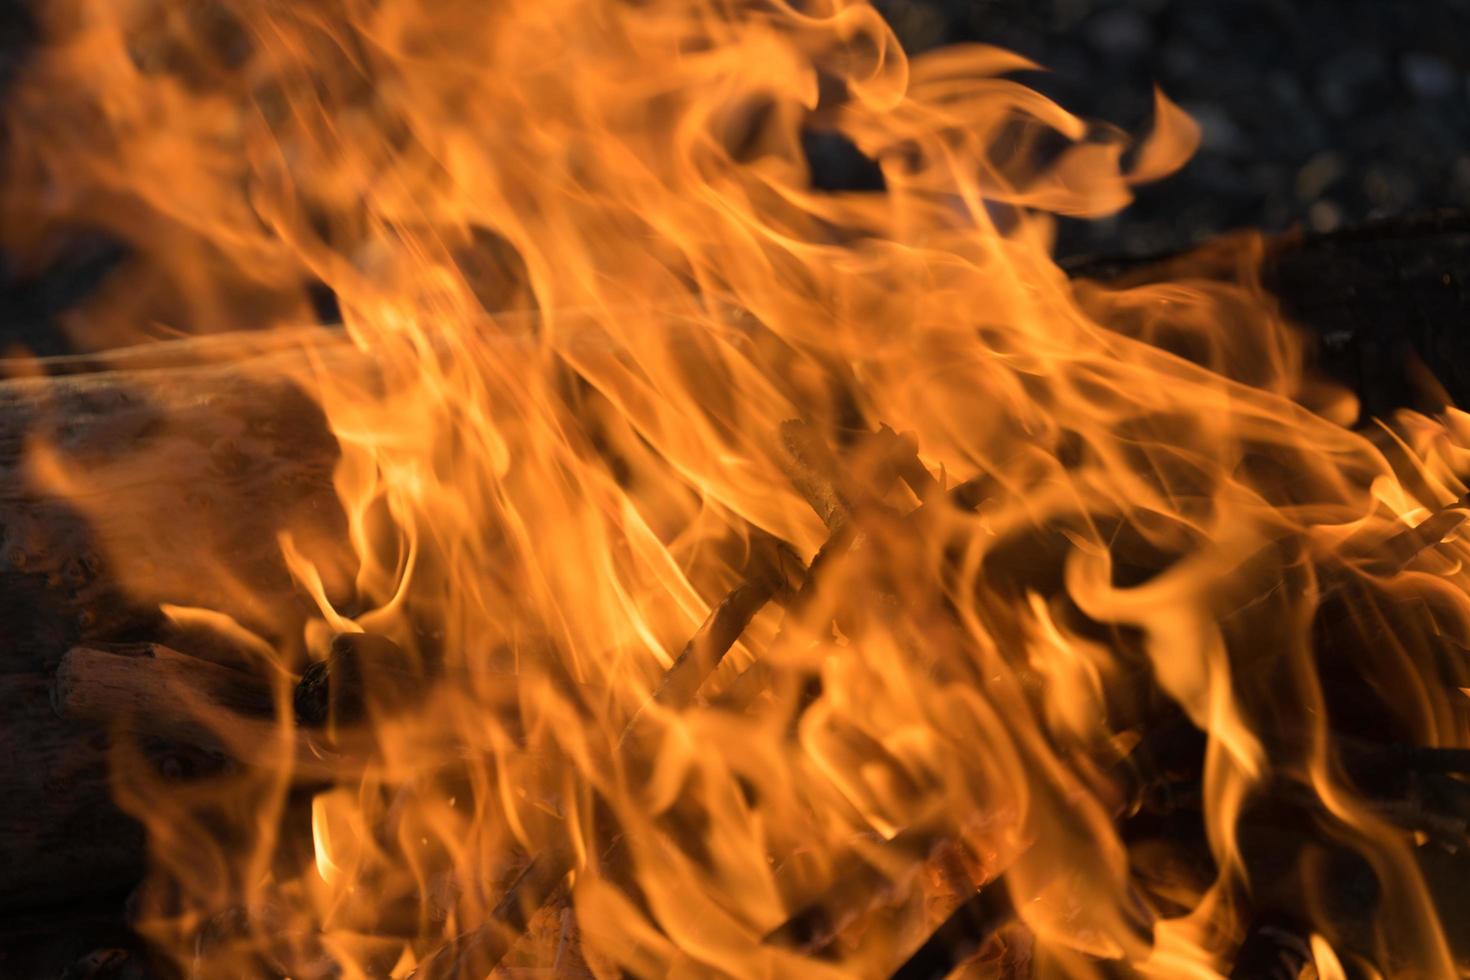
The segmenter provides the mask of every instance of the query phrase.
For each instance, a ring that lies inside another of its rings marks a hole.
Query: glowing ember
[[[1038,974],[1204,976],[1229,967],[1258,908],[1289,908],[1319,977],[1369,962],[1396,976],[1448,976],[1454,969],[1410,832],[1343,772],[1362,709],[1332,703],[1323,675],[1349,673],[1387,740],[1422,746],[1466,745],[1465,665],[1445,652],[1470,643],[1470,552],[1457,527],[1470,432],[1464,417],[1398,419],[1392,437],[1354,432],[1351,398],[1303,379],[1299,343],[1252,290],[1194,282],[1116,292],[1072,286],[1050,259],[1051,215],[1101,216],[1189,157],[1197,131],[1163,96],[1142,145],[1082,121],[1006,76],[1027,62],[994,48],[944,49],[909,60],[865,4],[647,0],[296,0],[290,3],[67,0],[49,6],[51,40],[13,100],[7,236],[21,248],[78,219],[134,242],[134,264],[77,327],[94,343],[180,330],[303,323],[311,278],[335,290],[350,342],[268,362],[312,394],[341,447],[334,480],[346,521],[298,508],[276,528],[295,594],[262,595],[208,530],[178,545],[207,567],[173,581],[140,561],[102,511],[150,519],[148,500],[38,444],[33,474],[94,518],[135,595],[245,651],[274,685],[277,719],[241,771],[180,788],[122,775],[118,799],[148,827],[152,862],[141,930],[195,976],[486,976],[498,963],[639,976],[888,976],[957,909],[983,975],[1029,959]],[[836,130],[882,167],[882,193],[812,191],[800,133]],[[1340,912],[1341,854],[1355,855],[1379,891],[1372,922],[1354,933]],[[320,724],[305,741],[286,707],[302,672],[296,713],[319,694]],[[1345,595],[1330,657],[1313,621]]]

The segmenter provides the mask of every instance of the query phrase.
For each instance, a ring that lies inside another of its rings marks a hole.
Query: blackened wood
[[[695,635],[685,646],[653,693],[653,700],[667,707],[685,707],[691,703],[700,686],[739,639],[755,616],[784,586],[784,581],[774,569],[738,586],[716,605]]]
[[[131,714],[152,715],[137,722],[159,729],[193,733],[202,724],[196,716],[199,709],[214,709],[245,717],[269,718],[273,710],[270,688],[259,676],[179,653],[157,644],[141,643],[98,649],[79,647],[67,652],[58,668],[52,692],[53,705],[62,716],[107,723],[118,721]]]
[[[366,633],[349,633],[335,637],[325,660],[314,662],[304,670],[293,691],[293,707],[297,722],[307,727],[350,726],[362,722],[373,712],[389,715],[420,702],[428,683],[424,664],[388,637]]]
[[[0,645],[0,672],[46,672],[71,646],[96,641],[157,638],[165,626],[160,603],[215,609],[266,635],[293,637],[308,614],[282,558],[277,533],[287,527],[312,527],[325,539],[345,540],[344,523],[330,479],[339,451],[316,404],[285,374],[323,356],[298,344],[257,356],[260,340],[242,339],[243,360],[226,364],[227,339],[218,338],[203,356],[191,341],[171,354],[162,349],[149,361],[172,366],[60,376],[29,376],[0,381],[0,621],[8,625]],[[64,502],[37,477],[35,446],[46,444],[63,467],[86,481],[79,498]],[[100,363],[124,365],[144,354],[103,355]]]
[[[1296,922],[1278,917],[1268,917],[1255,922],[1249,930],[1229,975],[1231,980],[1295,980],[1304,968],[1313,961],[1309,940],[1310,928]]]
[[[876,864],[857,851],[840,856],[823,896],[800,907],[779,925],[765,933],[762,943],[819,957],[829,955],[842,930],[875,910],[887,900],[894,883],[891,866]],[[885,853],[908,862],[916,875],[936,856],[952,845],[952,838],[941,827],[917,825],[905,828],[884,844]]]
[[[70,903],[0,916],[0,978],[68,980],[176,980],[177,973],[149,959],[140,939],[131,931],[124,915],[123,894],[102,892],[91,903]]]
[[[565,901],[571,896],[566,877],[575,865],[575,856],[563,848],[552,848],[537,854],[515,879],[481,926],[459,936],[434,951],[411,976],[412,980],[461,980],[492,975],[513,944],[526,930],[537,909]]]
[[[66,653],[57,669],[49,696],[57,715],[108,732],[164,741],[217,753],[247,764],[277,766],[289,763],[295,776],[309,781],[346,777],[358,770],[365,758],[365,746],[322,742],[273,717],[273,696],[268,685],[255,675],[203,661],[156,644],[137,644],[115,649],[76,647]]]
[[[51,361],[5,363],[12,376],[0,385],[0,803],[0,911],[62,904],[132,886],[143,867],[143,830],[113,804],[110,781],[111,726],[57,715],[50,698],[56,669],[72,646],[159,637],[173,631],[159,605],[163,602],[220,609],[250,627],[289,638],[307,615],[280,555],[275,531],[296,521],[331,531],[344,525],[330,480],[338,450],[316,405],[287,375],[311,362],[329,364],[354,354],[337,331],[214,337]],[[89,480],[88,500],[104,502],[87,513],[45,489],[28,463],[38,442]],[[209,551],[222,558],[241,589],[225,589]],[[182,746],[178,758],[195,759],[198,746]]]
[[[0,912],[62,904],[81,896],[127,889],[143,873],[143,829],[114,806],[109,776],[109,740],[104,730],[56,715],[49,700],[51,676],[38,673],[0,674],[0,868]]]

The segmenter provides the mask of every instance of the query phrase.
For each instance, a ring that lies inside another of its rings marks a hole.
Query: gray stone
[[[1240,128],[1232,117],[1222,106],[1212,103],[1191,102],[1182,106],[1201,128],[1201,144],[1203,149],[1222,153],[1233,154],[1241,151],[1245,144]]]
[[[1127,58],[1136,57],[1152,45],[1154,38],[1153,28],[1148,19],[1137,10],[1124,6],[1102,12],[1091,18],[1086,26],[1086,35],[1090,43],[1105,56]]]
[[[1423,99],[1440,99],[1452,94],[1459,86],[1460,75],[1449,62],[1435,54],[1418,51],[1405,53],[1400,61],[1400,70],[1404,83],[1413,94]]]

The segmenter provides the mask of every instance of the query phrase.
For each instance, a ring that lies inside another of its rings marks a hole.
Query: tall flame
[[[182,791],[135,774],[119,781],[120,801],[149,827],[152,867],[144,932],[197,976],[482,976],[497,964],[578,964],[595,975],[885,976],[979,885],[1005,894],[1045,971],[1074,976],[1120,961],[1149,976],[1214,976],[1243,933],[1242,895],[1299,891],[1319,975],[1340,975],[1328,840],[1365,861],[1384,896],[1368,956],[1413,976],[1447,976],[1451,958],[1409,840],[1357,795],[1335,764],[1313,623],[1325,595],[1345,581],[1359,598],[1348,631],[1381,629],[1395,596],[1420,602],[1425,618],[1359,663],[1386,728],[1419,745],[1465,744],[1464,667],[1430,651],[1470,639],[1466,543],[1451,535],[1415,564],[1375,566],[1384,545],[1466,491],[1465,417],[1404,417],[1390,438],[1354,432],[1347,398],[1303,377],[1301,345],[1255,288],[1193,281],[1121,291],[1072,286],[1051,259],[1052,215],[1105,215],[1189,157],[1197,128],[1162,95],[1142,145],[1076,117],[1006,75],[1030,64],[993,47],[956,46],[909,59],[873,8],[851,0],[294,0],[54,0],[45,11],[48,40],[12,101],[7,244],[38,249],[55,228],[85,221],[132,243],[130,266],[70,329],[91,344],[178,331],[299,323],[311,314],[306,282],[330,286],[356,354],[323,345],[273,364],[317,401],[341,450],[333,478],[345,522],[295,510],[275,528],[297,601],[251,594],[222,545],[205,579],[173,582],[130,564],[124,538],[104,539],[138,595],[234,640],[277,679],[297,676],[343,633],[389,638],[391,669],[368,674],[364,732],[340,731],[334,784],[303,799],[287,712],[264,764]],[[1201,868],[1162,831],[1124,837],[1117,818],[1140,804],[1130,760],[1158,731],[1203,746],[1202,833],[1213,862]],[[1253,880],[1242,813],[1280,783],[1312,798],[1310,839],[1276,881]],[[802,135],[839,134],[882,170],[881,192],[814,190]],[[128,491],[38,446],[34,472],[104,526]],[[822,908],[830,937],[792,939],[791,921]],[[721,613],[740,622],[727,657],[714,652]]]

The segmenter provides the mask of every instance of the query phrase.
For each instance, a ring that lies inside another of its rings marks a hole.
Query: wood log
[[[0,858],[6,870],[0,877],[0,918],[14,910],[43,907],[109,892],[125,892],[143,871],[143,829],[120,813],[113,803],[109,779],[108,739],[105,731],[81,722],[59,718],[50,706],[51,675],[32,672],[0,674]]]
[[[142,643],[104,649],[74,647],[63,658],[55,674],[51,693],[52,705],[61,716],[108,726],[119,725],[140,726],[151,734],[187,741],[217,738],[212,723],[218,717],[269,722],[274,708],[269,686],[259,676],[180,653],[158,644]]]
[[[110,726],[58,715],[50,700],[54,673],[69,649],[82,644],[171,637],[178,630],[160,614],[160,601],[228,610],[240,622],[284,643],[306,614],[280,557],[274,529],[310,520],[336,534],[343,523],[330,482],[337,449],[314,402],[272,368],[304,364],[307,351],[349,350],[335,331],[168,342],[147,348],[9,366],[22,374],[0,382],[0,866],[0,911],[53,904],[130,888],[142,871],[142,829],[114,806],[109,780]],[[85,514],[38,487],[24,454],[36,440],[46,440],[65,461],[85,470],[92,492],[108,504]],[[208,549],[232,556],[231,570],[210,567],[202,555]]]
[[[126,734],[203,749],[246,764],[278,766],[290,759],[296,778],[327,781],[351,775],[360,765],[360,757],[296,729],[293,719],[277,720],[271,686],[260,676],[193,657],[158,644],[144,643],[106,649],[78,647],[66,652],[56,670],[50,692],[52,706],[61,718],[89,723],[114,735]]]
[[[155,968],[140,939],[127,925],[123,895],[101,892],[85,904],[69,904],[63,913],[54,907],[0,916],[0,975],[9,978],[59,978],[63,980],[144,980],[174,976],[164,968]]]
[[[303,340],[262,355],[260,338],[239,339],[246,358],[229,363],[222,338],[165,344],[154,354],[126,350],[92,359],[95,373],[19,377],[0,382],[0,621],[10,625],[0,649],[0,672],[51,670],[68,648],[89,641],[158,637],[160,602],[224,610],[251,628],[272,634],[300,621],[304,611],[280,556],[275,530],[312,523],[331,535],[344,526],[330,482],[337,448],[315,403],[271,366],[304,365]],[[26,450],[44,442],[63,465],[85,474],[85,494],[78,503],[63,503],[39,485]],[[231,556],[229,569],[212,564],[210,554]]]

